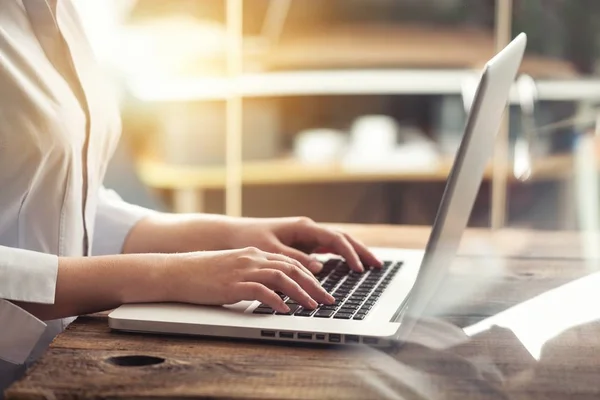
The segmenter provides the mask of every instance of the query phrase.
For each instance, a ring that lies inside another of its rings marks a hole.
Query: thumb
[[[314,274],[320,272],[323,267],[323,265],[313,257],[299,250],[283,245],[277,250],[281,253],[298,261],[306,267],[310,271]]]

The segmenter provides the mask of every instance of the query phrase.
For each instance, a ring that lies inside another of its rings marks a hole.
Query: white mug
[[[357,118],[352,125],[351,132],[351,147],[365,156],[379,156],[393,152],[397,145],[398,125],[393,118],[385,115],[368,115]]]

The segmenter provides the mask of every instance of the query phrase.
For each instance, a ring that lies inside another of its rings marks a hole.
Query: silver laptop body
[[[272,313],[258,302],[246,301],[221,307],[180,304],[130,304],[121,306],[109,314],[109,326],[116,330],[157,333],[195,335],[297,342],[383,345],[404,340],[410,331],[415,320],[421,315],[447,273],[465,229],[487,165],[491,157],[503,114],[526,47],[526,35],[522,33],[485,65],[469,114],[463,137],[452,167],[427,246],[425,250],[378,248],[372,249],[378,257],[389,262],[383,271],[369,270],[364,274],[350,273],[341,260],[329,259],[319,278],[324,286],[335,295],[340,290],[340,307],[329,314],[321,308],[313,313],[299,308],[291,315],[279,315]]]

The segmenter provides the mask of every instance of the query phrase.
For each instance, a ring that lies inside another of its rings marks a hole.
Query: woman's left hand
[[[264,251],[283,254],[299,261],[313,273],[319,272],[322,266],[317,260],[309,255],[316,253],[332,253],[342,256],[346,261],[351,269],[360,272],[364,271],[364,266],[380,267],[381,263],[366,246],[346,233],[323,226],[305,217],[294,217],[292,218],[276,218],[268,219],[242,218],[231,222],[232,226],[229,247],[234,248],[241,248],[252,246],[259,248]]]

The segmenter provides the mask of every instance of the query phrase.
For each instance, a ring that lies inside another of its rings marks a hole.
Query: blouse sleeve
[[[105,255],[118,254],[122,253],[123,246],[128,234],[135,224],[145,217],[159,213],[159,212],[149,209],[128,203],[121,199],[116,192],[101,187],[98,194],[98,204],[95,225],[92,251],[93,255]]]

